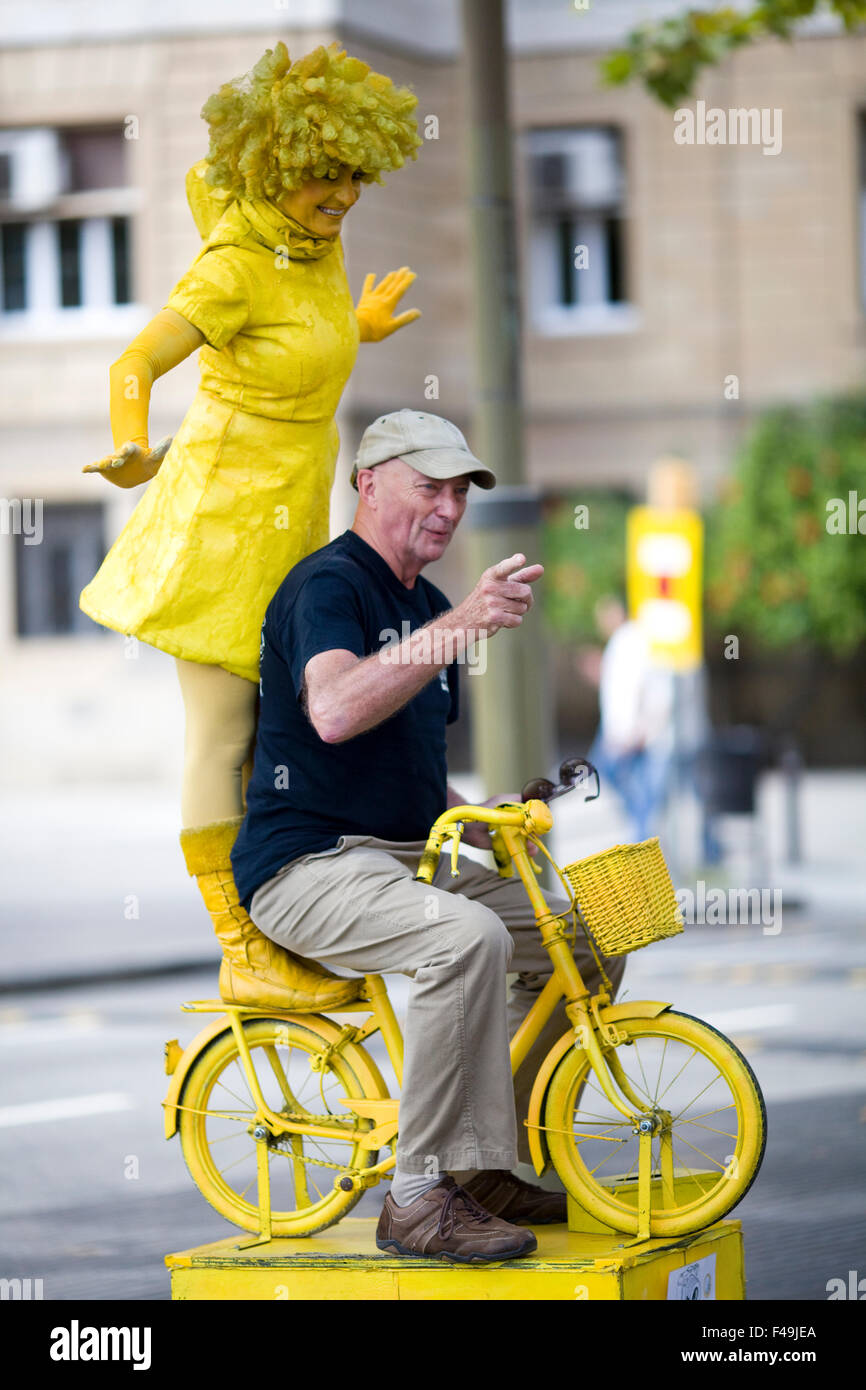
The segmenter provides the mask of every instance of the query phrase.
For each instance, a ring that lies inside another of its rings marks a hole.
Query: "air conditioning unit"
[[[22,213],[39,211],[53,203],[63,190],[65,182],[65,162],[58,132],[52,128],[0,129],[0,211]]]
[[[585,128],[559,132],[532,132],[529,143],[530,175],[533,196],[540,211],[552,211],[571,208],[594,209],[614,208],[621,200],[623,177],[617,131],[601,128]]]

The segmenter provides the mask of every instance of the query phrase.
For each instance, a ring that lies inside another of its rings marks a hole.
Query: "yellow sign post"
[[[646,632],[654,659],[669,669],[686,672],[700,666],[702,659],[702,581],[703,525],[700,515],[689,508],[663,509],[640,505],[629,513],[627,524],[627,583],[630,614]]]

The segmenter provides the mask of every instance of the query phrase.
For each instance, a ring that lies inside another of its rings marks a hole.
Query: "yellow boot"
[[[358,997],[360,981],[342,979],[321,968],[315,970],[262,934],[240,903],[232,872],[230,853],[242,821],[242,816],[200,827],[183,829],[180,838],[188,872],[195,877],[224,953],[219,978],[219,992],[224,1002],[307,1012],[334,1008]]]

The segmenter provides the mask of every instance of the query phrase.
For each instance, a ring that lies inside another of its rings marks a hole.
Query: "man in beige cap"
[[[494,473],[471,454],[460,430],[439,416],[403,409],[377,419],[363,434],[351,478],[360,496],[352,528],[293,567],[270,603],[262,629],[260,715],[247,815],[231,856],[240,897],[261,932],[294,952],[334,967],[363,972],[398,972],[410,977],[397,1165],[376,1233],[379,1248],[469,1262],[508,1259],[537,1248],[529,1224],[566,1220],[565,1197],[524,1183],[510,1172],[518,1160],[517,1119],[507,1040],[552,971],[521,885],[461,855],[456,880],[443,860],[431,887],[413,878],[431,823],[444,809],[466,799],[447,784],[445,729],[458,713],[457,664],[449,653],[523,622],[543,567],[514,554],[487,570],[456,608],[420,572],[444,553],[466,508],[470,484],[493,488]],[[537,1060],[570,1025],[561,1009],[529,1060]],[[585,947],[575,947],[579,967],[591,990],[599,984],[595,964]],[[473,845],[491,847],[485,828],[469,825],[463,837]],[[520,975],[507,1012],[503,985],[508,968]],[[622,963],[610,962],[609,974],[618,985]],[[565,911],[566,901],[550,896],[552,911]],[[522,1126],[528,1095],[517,1095]],[[398,647],[386,634],[407,633]]]

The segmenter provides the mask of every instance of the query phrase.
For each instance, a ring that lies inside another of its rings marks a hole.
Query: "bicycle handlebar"
[[[511,826],[526,834],[545,833],[552,827],[553,819],[548,807],[542,799],[533,799],[523,803],[503,803],[495,808],[467,804],[451,807],[435,820],[420,860],[416,879],[430,884],[437,868],[444,840],[453,836],[453,828],[467,821],[482,822],[492,827]],[[507,855],[503,862],[509,862]]]
[[[453,827],[460,825],[456,837],[459,841],[463,821],[483,822],[491,828],[491,839],[494,858],[500,873],[504,873],[511,863],[511,858],[496,831],[497,826],[511,826],[526,835],[545,834],[553,827],[553,817],[546,802],[583,784],[585,777],[583,769],[596,778],[596,791],[583,799],[594,800],[600,795],[600,781],[596,767],[583,758],[572,758],[564,760],[559,769],[560,785],[554,784],[547,779],[535,779],[524,786],[520,803],[502,803],[495,808],[466,804],[450,808],[436,819],[432,827],[416,873],[416,880],[430,884],[437,869],[443,843],[446,838],[455,838]]]

